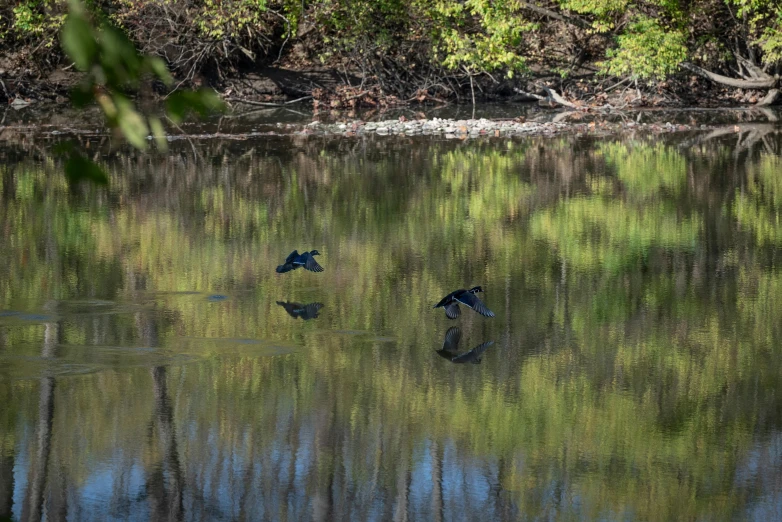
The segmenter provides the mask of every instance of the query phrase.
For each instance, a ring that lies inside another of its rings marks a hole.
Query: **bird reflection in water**
[[[495,341],[488,341],[476,346],[467,352],[461,353],[457,353],[458,345],[461,338],[461,330],[457,327],[451,327],[446,332],[442,348],[436,351],[437,354],[446,359],[456,364],[467,363],[480,364],[482,356],[486,349],[493,345]]]
[[[289,315],[294,319],[299,318],[306,320],[317,318],[320,309],[325,306],[321,303],[311,303],[304,305],[297,303],[277,301],[276,303],[284,308]]]

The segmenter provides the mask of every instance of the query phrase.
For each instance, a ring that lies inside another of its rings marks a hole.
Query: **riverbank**
[[[766,106],[781,103],[780,7],[765,3],[745,7],[740,16],[728,9],[702,4],[680,9],[661,8],[655,1],[606,6],[599,2],[538,4],[505,0],[473,2],[415,2],[360,0],[351,3],[262,1],[190,2],[131,2],[116,0],[81,2],[20,0],[0,7],[0,104],[68,103],[72,87],[80,84],[92,58],[100,55],[100,69],[117,65],[123,55],[138,63],[119,75],[124,94],[138,97],[140,102],[167,98],[173,89],[211,87],[226,101],[262,105],[304,100],[312,110],[401,107],[451,103],[469,105],[489,101],[531,101],[550,107],[605,109],[672,107]],[[97,52],[106,41],[112,43],[105,51]]]
[[[426,136],[450,139],[522,138],[530,136],[556,136],[569,134],[595,136],[631,133],[642,135],[682,132],[740,132],[761,127],[770,130],[775,129],[782,113],[774,108],[713,110],[697,109],[610,111],[566,111],[547,109],[528,104],[485,104],[476,106],[475,117],[471,117],[471,111],[459,106],[429,108],[418,111],[400,109],[383,112],[363,111],[333,111],[326,113],[314,113],[296,105],[247,110],[237,106],[230,113],[204,121],[187,121],[176,127],[171,126],[167,129],[169,141],[218,139],[241,140],[273,136],[365,138],[369,137]],[[42,107],[31,105],[20,109],[8,109],[0,115],[0,141],[37,140],[60,140],[72,137],[83,139],[104,139],[113,136],[105,125],[102,114],[96,109],[83,111],[59,110],[58,106]]]
[[[321,111],[368,109],[380,111],[403,107],[422,109],[427,107],[451,105],[472,106],[472,94],[479,105],[489,103],[519,103],[530,102],[547,109],[591,110],[683,109],[694,108],[749,108],[766,106],[767,93],[761,89],[743,89],[727,88],[695,76],[679,76],[662,84],[633,87],[631,83],[612,84],[605,78],[590,74],[578,80],[564,81],[555,74],[543,71],[527,79],[494,83],[483,78],[475,82],[475,92],[464,86],[450,95],[422,90],[408,98],[387,93],[376,86],[364,88],[365,79],[353,74],[346,75],[333,68],[312,66],[302,68],[264,67],[239,73],[223,78],[206,76],[181,80],[183,86],[194,87],[210,84],[226,103],[257,107],[273,107],[299,103],[308,110]],[[47,105],[65,108],[70,106],[70,92],[83,79],[83,74],[68,67],[60,67],[44,72],[3,68],[0,53],[0,106],[19,107],[30,105]],[[154,102],[163,100],[169,92],[152,90],[146,93]]]

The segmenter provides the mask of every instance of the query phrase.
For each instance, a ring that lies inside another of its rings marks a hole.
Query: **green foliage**
[[[161,65],[152,65],[161,60],[155,57],[146,57],[139,55],[131,42],[118,30],[105,23],[96,29],[92,26],[82,5],[76,0],[71,0],[70,13],[64,24],[61,37],[64,50],[80,70],[89,73],[84,82],[77,90],[75,97],[77,105],[84,105],[93,99],[98,102],[112,127],[119,128],[127,140],[138,149],[145,150],[147,146],[148,125],[146,120],[123,93],[129,89],[138,88],[145,75],[153,75],[167,84],[171,83],[170,75],[161,74]]]
[[[769,65],[777,63],[782,59],[782,7],[779,3],[766,0],[726,0],[727,5],[736,10],[736,15],[742,20],[741,29],[747,45],[758,47],[759,55],[762,51],[762,62]]]
[[[70,183],[74,184],[82,180],[85,180],[100,185],[104,185],[108,183],[108,177],[102,168],[95,163],[86,158],[78,152],[72,152],[67,160],[65,164],[65,174]]]
[[[252,29],[262,21],[262,17],[266,10],[266,0],[230,0],[226,1],[216,0],[205,0],[202,7],[194,17],[194,22],[202,35],[218,40],[228,36],[235,37],[248,29]]]
[[[223,109],[223,102],[213,90],[209,89],[202,89],[197,91],[182,90],[172,93],[166,100],[166,104],[168,115],[175,123],[180,123],[189,112],[193,112],[203,117]]]
[[[13,26],[18,32],[33,34],[44,32],[44,26],[45,16],[35,9],[38,2],[24,2],[13,8],[14,19]]]
[[[562,8],[583,14],[591,14],[600,17],[606,17],[607,15],[619,13],[625,11],[628,5],[628,0],[562,0],[558,2]]]
[[[64,50],[74,61],[77,67],[83,71],[87,71],[93,63],[98,52],[98,45],[93,33],[92,28],[84,16],[78,16],[74,14],[67,19],[63,27],[61,36]]]
[[[764,53],[763,58],[764,63],[771,64],[782,61],[782,9],[777,11],[776,16],[770,24],[763,29],[762,34],[758,41]]]
[[[63,49],[79,69],[88,74],[82,84],[72,92],[75,106],[84,106],[94,101],[100,106],[110,126],[119,130],[131,145],[142,151],[147,149],[147,139],[151,131],[159,149],[165,150],[167,144],[163,127],[159,118],[154,115],[145,115],[138,111],[128,96],[128,92],[137,90],[145,79],[151,77],[169,87],[174,81],[162,59],[154,56],[142,55],[122,32],[105,20],[95,26],[79,0],[70,0],[70,12],[62,28],[61,37]],[[222,102],[212,90],[203,89],[199,91],[177,91],[170,96],[168,106],[169,116],[178,123],[189,109],[203,115],[223,108]],[[78,173],[82,172],[82,178],[93,181],[102,181],[107,178],[98,175],[96,168],[86,168],[84,159],[75,155],[66,167],[66,174],[71,182],[79,179]]]
[[[346,2],[327,0],[313,7],[316,18],[324,27],[323,50],[320,55],[324,61],[340,55],[350,56],[357,62],[364,63],[375,60],[392,59],[411,67],[431,67],[442,70],[473,74],[500,71],[510,76],[526,70],[526,62],[521,51],[524,35],[533,30],[535,25],[526,20],[517,2],[513,0],[467,0],[463,2],[435,0],[404,1],[400,0],[351,0]]]
[[[617,49],[609,49],[606,53],[608,60],[600,66],[605,73],[620,76],[628,75],[638,79],[663,79],[668,75],[676,71],[680,63],[686,59],[687,53],[685,36],[681,31],[667,29],[660,25],[659,21],[649,18],[641,17],[631,24],[627,32],[617,38]]]
[[[55,47],[57,34],[65,19],[64,5],[66,0],[22,0],[9,4],[5,11],[0,6],[0,42],[7,40],[17,40],[35,45],[35,49],[41,48],[47,50]]]
[[[144,53],[165,56],[173,69],[189,80],[196,73],[208,66],[219,69],[228,68],[240,61],[264,61],[273,55],[277,58],[278,46],[295,34],[304,4],[293,0],[208,0],[196,2],[189,0],[161,0],[153,2],[139,2],[135,0],[111,0],[117,8],[111,10],[111,19],[128,34]],[[149,19],[160,20],[160,23],[150,24]]]
[[[21,35],[30,36],[40,36],[46,34],[51,34],[52,30],[57,30],[63,23],[65,16],[60,10],[65,3],[65,0],[23,0],[15,5],[12,10],[13,16],[12,29]]]
[[[165,57],[166,63],[184,84],[193,81],[200,72],[224,78],[226,71],[249,63],[264,65],[281,59],[295,65],[317,62],[365,77],[365,81],[380,87],[396,82],[402,85],[392,93],[413,96],[419,89],[436,87],[453,94],[452,79],[464,89],[466,76],[509,77],[535,69],[567,78],[583,59],[597,65],[602,73],[652,82],[662,80],[678,71],[682,61],[692,60],[724,74],[736,67],[735,49],[769,69],[782,61],[782,7],[768,0],[727,0],[718,4],[706,2],[684,3],[677,0],[561,0],[545,5],[517,0],[321,0],[313,3],[294,0],[95,0],[90,2],[84,20],[99,19],[100,37],[71,24],[63,32],[68,44],[64,47],[81,68],[95,51],[85,40],[93,37],[105,51],[126,49],[110,28],[132,42],[143,55]],[[0,40],[10,46],[19,68],[32,63],[45,72],[58,63],[56,33],[63,24],[66,0],[22,0],[0,7]],[[158,78],[166,75],[163,67],[151,63],[146,66]],[[101,20],[100,12],[106,12],[113,25]]]
[[[562,8],[568,10],[581,14],[593,16],[592,27],[595,32],[605,32],[613,29],[616,25],[617,21],[627,9],[630,3],[628,0],[559,0],[558,3]]]
[[[489,72],[497,70],[505,71],[508,77],[525,70],[525,58],[518,51],[524,34],[531,31],[536,26],[524,19],[515,1],[468,0],[458,6],[436,3],[432,6],[432,18],[446,21],[445,26],[436,26],[435,51],[441,51],[443,65],[449,69],[466,69],[472,73]],[[477,23],[478,30],[470,29]]]

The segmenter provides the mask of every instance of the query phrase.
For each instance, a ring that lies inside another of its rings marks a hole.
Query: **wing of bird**
[[[483,353],[489,347],[494,344],[494,341],[489,341],[477,346],[472,349],[468,352],[459,355],[453,358],[451,362],[458,363],[465,363],[470,362],[474,364],[479,364],[481,361],[481,357]]]
[[[460,314],[460,309],[457,302],[455,301],[445,306],[445,311],[447,318],[452,319],[456,319]]]
[[[304,319],[310,319],[317,318],[319,310],[324,306],[322,303],[311,303],[304,306],[302,317]]]
[[[298,252],[299,251],[295,250],[286,258],[285,263],[287,264],[292,263],[295,258],[299,256]]]
[[[494,317],[495,315],[491,310],[487,308],[483,302],[472,293],[465,293],[458,296],[457,299],[459,302],[471,308],[482,315],[488,317]]]
[[[452,327],[447,330],[444,338],[443,345],[440,351],[451,352],[455,352],[458,346],[461,336],[461,330],[457,327]]]
[[[318,264],[313,256],[309,255],[306,260],[304,266],[307,270],[315,272],[323,272],[324,270],[322,266]]]
[[[446,305],[448,302],[452,300],[454,294],[460,291],[461,290],[457,290],[457,291],[452,292],[447,295],[443,298],[442,298],[440,302],[433,307],[434,308],[442,307]]]

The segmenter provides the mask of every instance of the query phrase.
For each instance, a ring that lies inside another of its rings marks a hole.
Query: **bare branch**
[[[764,79],[766,80],[774,78],[769,75],[764,71],[749,60],[738,54],[734,54],[736,59],[749,72],[751,76],[757,79]]]
[[[537,13],[552,19],[564,22],[571,25],[586,29],[591,27],[591,24],[584,20],[568,16],[546,8],[541,7],[537,5],[520,0],[519,5],[523,8]]]

